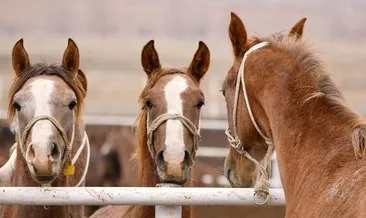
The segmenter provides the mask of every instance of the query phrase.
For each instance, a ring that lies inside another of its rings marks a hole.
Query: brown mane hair
[[[144,168],[143,164],[146,159],[150,154],[147,147],[147,111],[144,106],[144,100],[148,93],[148,91],[152,89],[160,78],[167,75],[174,74],[183,74],[189,76],[193,81],[197,83],[197,81],[187,72],[187,68],[164,68],[151,73],[151,75],[148,79],[146,84],[144,88],[140,94],[138,101],[141,107],[139,114],[135,123],[135,129],[137,134],[136,134],[138,145],[137,149],[133,157],[136,158],[138,164],[138,180],[141,182],[143,178]]]
[[[45,75],[56,76],[60,78],[75,92],[77,99],[77,116],[81,115],[82,106],[86,95],[86,91],[84,88],[83,83],[85,83],[84,79],[80,72],[77,74],[76,78],[71,78],[68,71],[64,67],[60,66],[40,64],[36,64],[27,70],[23,72],[20,77],[16,77],[12,85],[9,93],[8,110],[8,120],[12,120],[15,114],[15,110],[12,104],[14,95],[20,90],[29,79],[38,76]]]
[[[356,157],[361,158],[366,155],[366,123],[347,103],[342,93],[341,92],[331,79],[329,71],[325,66],[324,62],[320,60],[316,53],[311,48],[309,44],[306,40],[298,40],[294,37],[290,37],[282,34],[273,34],[272,36],[260,39],[260,41],[268,41],[271,45],[291,54],[293,58],[295,58],[301,66],[303,71],[311,76],[316,82],[318,86],[318,90],[315,90],[309,97],[305,99],[305,104],[311,100],[324,99],[326,103],[328,103],[333,112],[340,120],[342,122],[346,123],[352,133],[351,138],[353,147]]]

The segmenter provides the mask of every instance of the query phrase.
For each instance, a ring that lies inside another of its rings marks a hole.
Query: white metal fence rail
[[[254,205],[253,198],[253,188],[183,188],[173,187],[169,188],[163,187],[156,188],[152,187],[0,187],[0,204],[5,205],[166,205],[170,206],[191,205]],[[270,199],[267,204],[277,206],[284,205],[285,201],[282,189],[270,189]]]
[[[0,205],[144,205],[155,206],[156,218],[180,218],[182,211],[181,206],[188,205],[220,205],[225,206],[232,205],[245,206],[255,205],[253,198],[254,192],[252,188],[191,188],[169,187],[160,187],[156,188],[148,187],[42,187],[0,187]],[[285,206],[285,199],[283,191],[282,186],[276,164],[276,156],[274,155],[272,160],[274,165],[271,184],[274,188],[270,189],[270,198],[267,205],[278,206]],[[124,125],[128,126],[133,124],[135,117],[95,116],[84,116],[86,123],[97,125]],[[202,147],[198,151],[198,156],[211,157],[225,157],[228,152],[227,148]],[[201,126],[210,129],[223,129],[227,126],[225,121],[202,120]],[[5,114],[1,110],[0,114]]]

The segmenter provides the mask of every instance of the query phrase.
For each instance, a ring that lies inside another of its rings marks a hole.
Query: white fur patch
[[[54,81],[46,79],[37,79],[30,84],[31,86],[32,99],[33,99],[35,111],[34,112],[34,117],[45,115],[52,116],[51,111],[50,103],[50,99],[54,89]],[[46,145],[48,140],[53,133],[52,130],[52,124],[48,121],[39,121],[32,127],[32,137],[31,139],[33,144],[42,145]],[[47,151],[47,149],[44,150]]]
[[[16,149],[14,149],[9,159],[0,169],[0,182],[10,182],[14,172],[16,159],[17,155]]]
[[[184,132],[184,126],[180,121],[176,120],[168,120],[166,124],[166,133],[165,142],[166,148],[163,154],[165,161],[169,163],[179,164],[183,161],[185,153]],[[167,113],[170,113],[183,115],[183,103],[181,95],[188,87],[187,82],[185,78],[179,75],[177,75],[170,81],[166,85],[164,89],[164,93],[167,106]]]

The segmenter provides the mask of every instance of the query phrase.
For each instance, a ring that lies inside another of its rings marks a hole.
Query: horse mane
[[[86,79],[83,73],[78,73],[76,78],[71,78],[68,71],[64,67],[60,66],[40,64],[36,64],[27,70],[21,73],[20,77],[16,77],[12,85],[9,93],[8,106],[8,118],[11,122],[15,114],[15,109],[12,105],[14,96],[24,85],[28,80],[34,77],[43,75],[56,76],[60,78],[75,92],[77,99],[77,116],[79,117],[86,94],[86,90],[84,88],[83,84],[86,83]]]
[[[347,104],[343,94],[338,88],[332,80],[330,76],[330,70],[326,67],[324,63],[316,54],[306,40],[298,40],[294,37],[289,36],[277,33],[269,37],[261,39],[261,41],[268,41],[272,45],[292,55],[300,64],[303,71],[311,76],[316,82],[318,86],[317,91],[313,92],[309,97],[305,99],[305,103],[309,100],[323,98],[330,107],[334,113],[340,120],[340,121],[345,123],[352,132],[351,137],[352,144],[354,151],[356,157],[361,158],[366,156],[366,122]]]
[[[149,92],[155,85],[161,77],[168,75],[175,74],[183,74],[188,76],[197,83],[195,79],[187,72],[187,68],[164,68],[155,71],[151,73],[144,88],[140,94],[138,101],[141,107],[137,119],[135,123],[135,128],[137,140],[138,145],[135,153],[132,158],[137,159],[138,169],[138,179],[140,182],[143,180],[144,168],[144,164],[143,164],[150,155],[147,145],[147,111],[144,105],[144,101],[147,96]]]

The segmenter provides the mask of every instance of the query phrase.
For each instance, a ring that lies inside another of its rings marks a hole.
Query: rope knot
[[[184,116],[176,113],[172,114],[168,113],[165,113],[160,115],[151,122],[150,127],[149,124],[149,116],[147,116],[147,145],[150,153],[153,158],[155,157],[155,149],[153,145],[153,134],[154,132],[160,125],[169,120],[176,120],[180,121],[185,128],[192,134],[194,143],[193,152],[192,154],[194,158],[195,156],[196,150],[197,150],[200,138],[199,131],[199,130],[192,121],[187,118]]]
[[[236,136],[234,137],[231,133],[231,132],[228,127],[225,132],[225,133],[227,136],[228,140],[230,144],[230,146],[231,146],[236,149],[239,153],[243,153],[244,149],[244,147],[241,141],[238,136]]]
[[[178,114],[172,114],[172,118],[170,119],[179,119],[180,117],[180,115]]]

